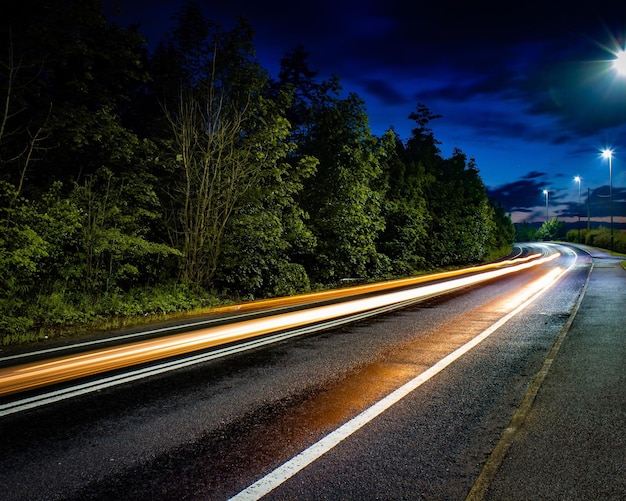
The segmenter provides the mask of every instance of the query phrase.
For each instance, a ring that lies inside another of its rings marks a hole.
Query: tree
[[[45,130],[46,119],[40,123],[32,124],[33,117],[27,116],[29,112],[28,105],[20,95],[20,91],[31,83],[35,76],[30,72],[31,68],[26,67],[22,57],[17,58],[14,52],[12,34],[10,30],[6,41],[6,59],[0,62],[1,73],[0,80],[3,84],[0,90],[2,102],[0,108],[0,163],[2,178],[6,182],[11,183],[16,187],[13,198],[8,201],[9,205],[13,204],[22,191],[31,165],[37,158],[37,154],[44,148],[44,144],[49,135]],[[31,73],[26,77],[29,81],[23,81],[22,72]]]
[[[162,269],[168,269],[167,262],[179,254],[176,250],[165,244],[151,240],[150,225],[151,221],[160,217],[159,204],[152,185],[144,177],[139,185],[132,173],[118,178],[109,170],[104,168],[89,177],[81,184],[76,183],[70,198],[80,211],[79,223],[80,235],[73,253],[75,261],[64,270],[60,270],[67,279],[73,270],[74,289],[82,291],[95,301],[106,294],[129,290],[133,287],[149,285],[164,279]]]
[[[539,229],[526,222],[524,222],[519,224],[515,225],[515,241],[520,242],[529,242],[537,240],[537,230]]]
[[[566,233],[566,224],[563,222],[558,220],[558,218],[554,217],[549,221],[545,221],[542,225],[537,231],[535,236],[537,240],[557,240],[565,237]]]
[[[144,65],[143,38],[136,33],[107,24],[99,1],[57,0],[50,2],[27,0],[4,5],[5,14],[2,18],[2,55],[9,58],[6,68],[13,75],[5,83],[11,83],[11,102],[13,106],[7,131],[20,131],[20,144],[31,144],[30,151],[35,152],[45,146],[45,155],[31,156],[27,169],[16,167],[13,172],[25,172],[23,186],[28,192],[42,193],[57,179],[69,183],[84,175],[93,173],[104,165],[117,171],[120,163],[123,168],[141,145],[134,134],[123,125],[122,116],[130,107],[131,97],[147,78]],[[16,157],[14,152],[3,159]]]
[[[496,227],[493,209],[488,200],[485,188],[473,159],[469,160],[459,149],[455,149],[451,158],[444,161],[436,189],[431,198],[431,202],[439,227],[434,230],[446,249],[437,257],[440,265],[461,264],[482,260],[492,248]]]
[[[425,248],[425,259],[429,266],[438,267],[468,263],[483,259],[495,245],[496,224],[494,211],[488,200],[485,188],[473,159],[468,160],[461,150],[456,147],[451,158],[447,159],[442,158],[437,141],[428,125],[430,121],[440,117],[433,114],[423,105],[419,104],[416,111],[409,116],[418,124],[412,131],[412,136],[407,140],[404,163],[415,171],[420,179],[428,213],[428,244]]]
[[[244,243],[249,234],[242,233],[253,227],[252,220],[262,228],[267,213],[260,210],[263,204],[259,196],[268,195],[260,188],[267,182],[279,183],[285,174],[279,163],[289,152],[286,142],[289,132],[289,124],[284,118],[280,99],[269,99],[269,78],[254,57],[251,28],[241,18],[233,30],[225,31],[218,25],[205,19],[196,5],[190,4],[180,12],[178,26],[168,44],[169,66],[176,60],[182,77],[177,98],[169,97],[165,102],[177,102],[176,109],[165,109],[171,128],[171,138],[168,142],[172,156],[172,181],[167,194],[171,203],[170,222],[171,239],[182,254],[181,277],[184,282],[209,287],[219,270],[223,281],[231,282],[235,257],[238,252],[243,263],[255,252],[253,248],[235,248],[234,242]],[[231,270],[224,269],[223,250],[228,242]],[[243,283],[255,282],[244,275]],[[262,253],[269,249],[261,247],[255,250]],[[276,219],[281,220],[282,214],[275,214]],[[256,283],[252,290],[259,289]]]
[[[382,193],[377,188],[382,171],[379,161],[377,142],[370,131],[362,100],[354,94],[349,94],[346,99],[333,98],[319,104],[309,142],[302,149],[319,160],[318,172],[307,184],[303,197],[303,206],[311,216],[310,224],[318,243],[311,269],[315,277],[323,282],[334,281],[345,278],[376,276],[380,273],[379,255],[375,245],[379,234],[384,228],[384,221],[381,215]]]
[[[394,130],[389,130],[381,139],[382,152],[381,163],[385,177],[386,191],[382,212],[385,222],[385,230],[380,234],[378,246],[381,253],[389,259],[388,273],[395,276],[406,276],[425,268],[425,260],[427,240],[427,230],[429,217],[423,192],[424,173],[418,162],[405,163],[406,154],[404,145]]]
[[[286,111],[286,117],[291,125],[291,140],[297,144],[302,144],[308,136],[314,123],[314,103],[330,90],[326,86],[335,85],[335,81],[318,83],[315,78],[319,72],[310,69],[308,61],[309,53],[301,44],[286,53],[280,62],[280,68],[277,81],[273,85],[275,92],[285,92],[291,95],[291,101]]]
[[[494,236],[494,240],[492,246],[494,250],[499,249],[505,249],[510,248],[515,239],[515,235],[516,231],[509,214],[507,214],[502,204],[498,201],[490,200],[490,203],[493,209],[496,228]]]

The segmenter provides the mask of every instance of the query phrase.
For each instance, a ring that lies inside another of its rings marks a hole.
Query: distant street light
[[[549,218],[548,202],[549,198],[549,194],[548,190],[543,190],[543,192],[546,198],[546,222],[548,222]]]
[[[578,183],[578,242],[580,245],[581,241],[581,177],[579,176],[575,176],[574,180]]]
[[[607,159],[608,157],[609,163],[610,180],[609,189],[609,195],[610,217],[610,250],[613,250],[614,237],[613,226],[613,217],[612,194],[612,162],[613,150],[609,149],[602,150],[602,158]]]

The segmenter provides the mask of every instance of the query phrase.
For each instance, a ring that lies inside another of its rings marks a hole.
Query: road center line
[[[416,389],[461,357],[522,311],[537,299],[551,287],[566,273],[575,265],[576,259],[567,269],[557,268],[545,276],[550,280],[544,281],[542,287],[523,303],[471,340],[442,359],[434,365],[375,404],[356,416],[334,431],[231,498],[230,501],[248,501],[257,500],[270,492],[330,450]]]

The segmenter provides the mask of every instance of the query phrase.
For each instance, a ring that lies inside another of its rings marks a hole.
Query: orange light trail
[[[539,252],[523,257],[499,261],[495,263],[491,263],[465,268],[443,272],[393,280],[378,283],[366,284],[318,292],[307,293],[294,296],[266,299],[240,304],[215,308],[211,308],[210,313],[229,312],[236,312],[240,313],[245,311],[302,304],[314,301],[319,302],[327,300],[388,290],[400,287],[410,286],[437,280],[486,271],[495,268],[500,268],[531,261],[542,256]]]
[[[229,343],[237,342],[270,333],[290,329],[408,301],[427,297],[513,273],[548,262],[560,256],[559,252],[540,258],[536,255],[520,259],[503,268],[504,262],[462,270],[413,279],[393,281],[396,285],[406,285],[466,274],[470,271],[484,271],[449,281],[427,285],[414,289],[391,292],[374,297],[357,299],[337,304],[327,305],[219,326],[213,326],[184,333],[165,336],[155,339],[139,341],[128,344],[59,357],[46,361],[33,362],[0,369],[0,395],[7,395],[88,376],[189,353]],[[390,286],[386,283],[363,286],[372,290],[379,290]]]

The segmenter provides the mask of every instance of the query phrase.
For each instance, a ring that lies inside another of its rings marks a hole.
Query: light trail
[[[213,307],[208,310],[194,312],[194,316],[201,315],[210,315],[214,318],[185,322],[185,328],[208,326],[222,319],[219,314],[236,314],[240,316],[253,315],[256,311],[285,308],[316,303],[353,296],[385,291],[401,287],[407,287],[437,280],[451,278],[463,275],[477,273],[533,260],[550,252],[549,247],[541,245],[543,253],[536,253],[520,258],[521,247],[518,254],[509,259],[466,268],[369,284],[365,284],[324,291],[314,292],[285,297],[266,299],[237,304],[218,307]],[[177,326],[158,327],[133,333],[93,340],[35,351],[0,357],[0,362],[7,362],[37,355],[50,355],[73,349],[94,347],[101,344],[115,342],[122,342],[137,338],[143,338],[158,334],[163,335],[181,328]]]
[[[498,263],[438,274],[436,278],[456,276],[479,270],[490,270],[451,280],[407,290],[392,292],[369,298],[356,299],[338,304],[327,305],[219,326],[215,326],[149,340],[138,341],[119,346],[59,357],[50,360],[30,363],[0,369],[0,396],[8,395],[49,385],[181,355],[225,344],[243,341],[270,333],[292,329],[321,322],[330,319],[348,316],[402,302],[421,299],[521,271],[554,260],[562,254],[557,252],[541,257],[537,254],[506,263]],[[404,285],[426,281],[426,276],[392,282]]]

